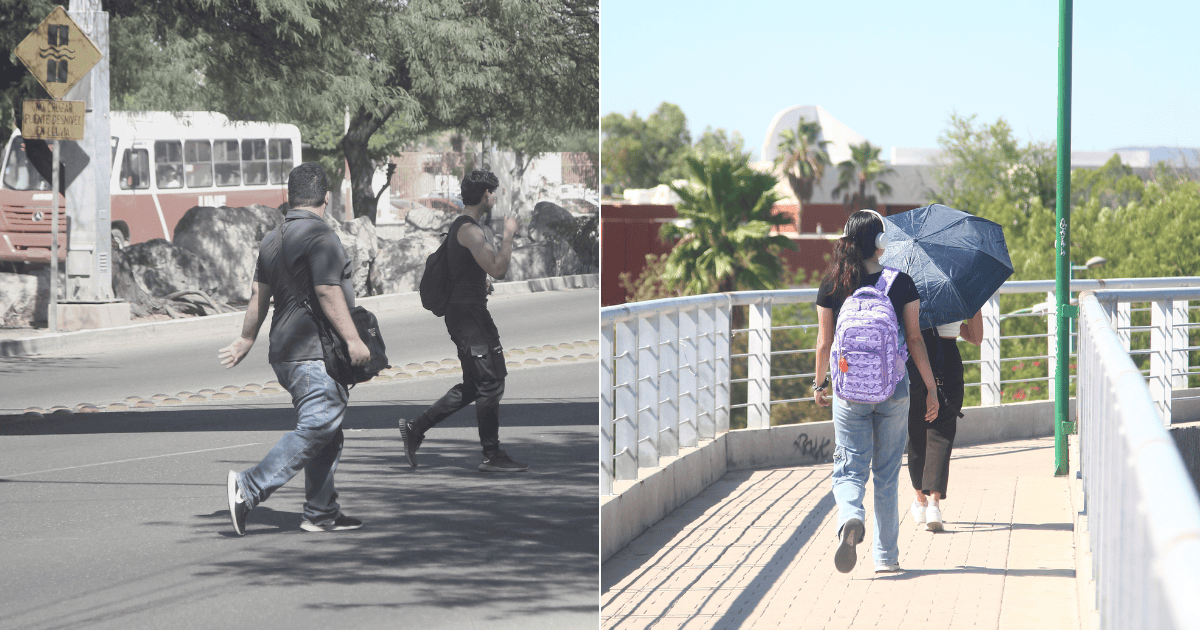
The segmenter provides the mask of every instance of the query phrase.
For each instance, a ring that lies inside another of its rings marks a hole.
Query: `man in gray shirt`
[[[369,350],[359,336],[348,312],[354,302],[350,264],[336,235],[323,219],[328,199],[329,181],[322,167],[315,163],[303,163],[290,171],[288,185],[290,210],[280,228],[269,233],[261,242],[251,296],[240,336],[218,353],[225,368],[236,366],[249,352],[266,317],[273,296],[275,309],[270,332],[269,360],[282,386],[290,393],[299,418],[296,430],[285,435],[258,465],[240,473],[228,471],[227,489],[231,520],[236,533],[244,536],[247,513],[301,471],[305,472],[306,500],[301,528],[307,531],[336,531],[362,528],[362,521],[341,514],[333,479],[343,446],[342,422],[348,402],[348,390],[327,374],[315,317],[324,317],[347,344],[352,365],[365,365],[371,359]]]

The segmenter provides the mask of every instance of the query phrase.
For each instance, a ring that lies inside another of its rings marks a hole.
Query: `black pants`
[[[947,494],[950,458],[956,432],[958,415],[962,407],[964,392],[962,360],[955,340],[942,338],[923,330],[931,363],[939,368],[934,370],[935,378],[940,382],[943,398],[939,398],[939,413],[932,423],[925,420],[927,389],[912,359],[907,362],[910,379],[910,397],[908,467],[913,488],[927,495],[937,492],[944,498]]]
[[[415,421],[415,428],[422,434],[454,413],[474,402],[480,440],[485,455],[492,455],[500,450],[499,429],[499,404],[504,392],[504,381],[507,371],[497,329],[485,305],[450,304],[445,314],[446,327],[456,346],[463,373],[463,382],[453,387]]]

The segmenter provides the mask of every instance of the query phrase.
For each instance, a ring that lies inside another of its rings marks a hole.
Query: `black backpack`
[[[466,216],[461,216],[454,221],[438,249],[427,257],[426,265],[419,284],[419,290],[422,306],[438,317],[442,317],[446,311],[450,296],[452,280],[449,250],[449,242],[456,237],[459,227],[472,219]]]

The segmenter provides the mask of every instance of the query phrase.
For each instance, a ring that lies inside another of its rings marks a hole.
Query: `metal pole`
[[[1055,379],[1055,477],[1068,475],[1067,427],[1069,407],[1069,341],[1071,313],[1069,281],[1070,273],[1069,249],[1070,245],[1070,145],[1072,0],[1060,0],[1059,49],[1057,162],[1056,213],[1057,236],[1056,241],[1056,277],[1057,357]]]
[[[51,333],[57,332],[58,273],[59,264],[58,253],[59,218],[59,206],[58,201],[60,186],[59,162],[60,158],[60,141],[54,139],[52,150],[52,238],[50,246],[50,298],[48,312],[48,326]]]

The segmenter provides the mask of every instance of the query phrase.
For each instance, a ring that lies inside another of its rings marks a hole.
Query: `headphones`
[[[876,237],[875,242],[876,250],[885,249],[888,243],[887,223],[877,211],[870,209],[863,209],[859,211],[872,213],[873,214],[880,219],[883,229]],[[844,229],[843,238],[848,238],[848,237]]]

